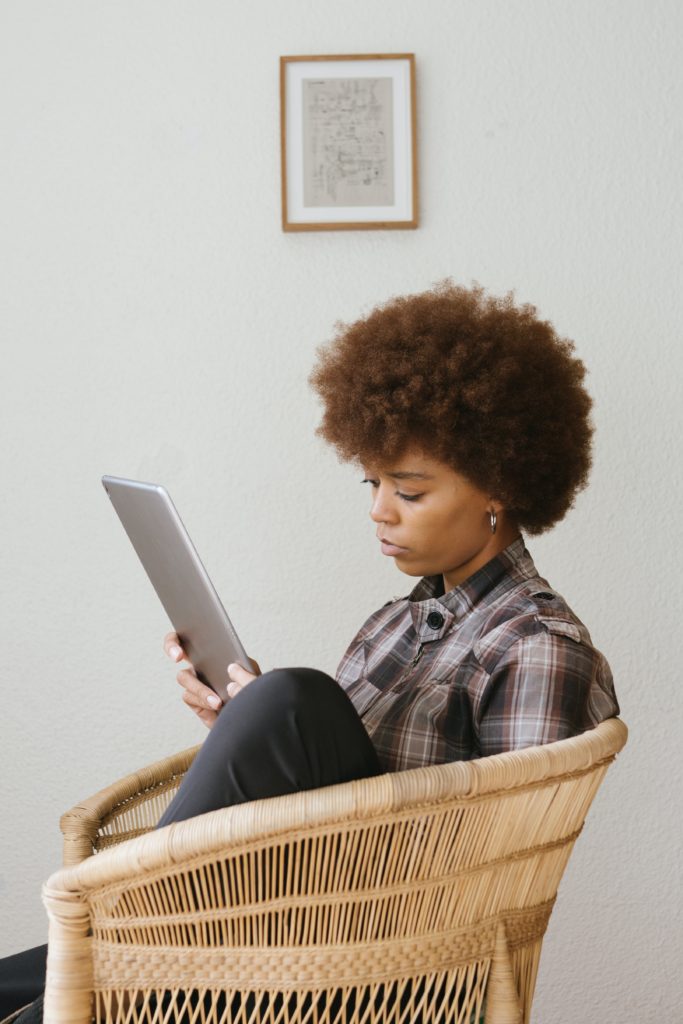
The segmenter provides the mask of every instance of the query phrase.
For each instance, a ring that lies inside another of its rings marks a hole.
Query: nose
[[[369,515],[373,522],[377,523],[396,522],[398,517],[394,503],[387,496],[385,491],[380,486],[375,493],[370,510]]]

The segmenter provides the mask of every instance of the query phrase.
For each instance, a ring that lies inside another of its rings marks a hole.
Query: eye
[[[423,496],[424,492],[419,493],[415,495],[409,495],[399,491],[395,491],[394,494],[404,501],[409,502],[414,502]],[[379,485],[379,481],[371,478],[364,478],[360,483],[367,483],[375,490]]]

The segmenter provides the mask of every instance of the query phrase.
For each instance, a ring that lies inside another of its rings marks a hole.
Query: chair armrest
[[[79,863],[99,851],[150,831],[170,802],[200,746],[194,746],[130,774],[83,801],[62,815],[60,825],[63,836],[63,866],[71,866]]]

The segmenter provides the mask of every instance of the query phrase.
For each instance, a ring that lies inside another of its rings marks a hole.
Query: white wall
[[[312,437],[318,408],[305,383],[317,345],[329,338],[335,320],[353,318],[391,294],[423,289],[447,274],[531,301],[579,346],[596,400],[597,446],[592,486],[563,525],[530,546],[540,568],[572,602],[613,665],[631,743],[601,792],[565,877],[544,952],[534,1019],[545,1024],[584,1020],[626,1024],[673,1020],[683,998],[680,866],[681,374],[681,8],[677,0],[345,0],[344,4],[298,0],[110,0],[6,0],[0,7],[0,203],[2,622],[2,954],[44,940],[40,882],[60,863],[59,813],[123,773],[201,738],[159,649],[167,623],[98,483],[103,471],[166,482],[247,645],[263,666],[304,662],[331,670],[365,614],[410,585],[378,552],[357,477]],[[422,227],[417,231],[284,235],[279,228],[278,56],[282,54],[415,51],[418,63]]]

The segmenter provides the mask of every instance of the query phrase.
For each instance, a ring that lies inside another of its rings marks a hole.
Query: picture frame
[[[282,56],[280,62],[282,227],[284,231],[384,229],[415,229],[418,225],[418,185],[416,120],[415,57],[413,53],[393,54]]]

